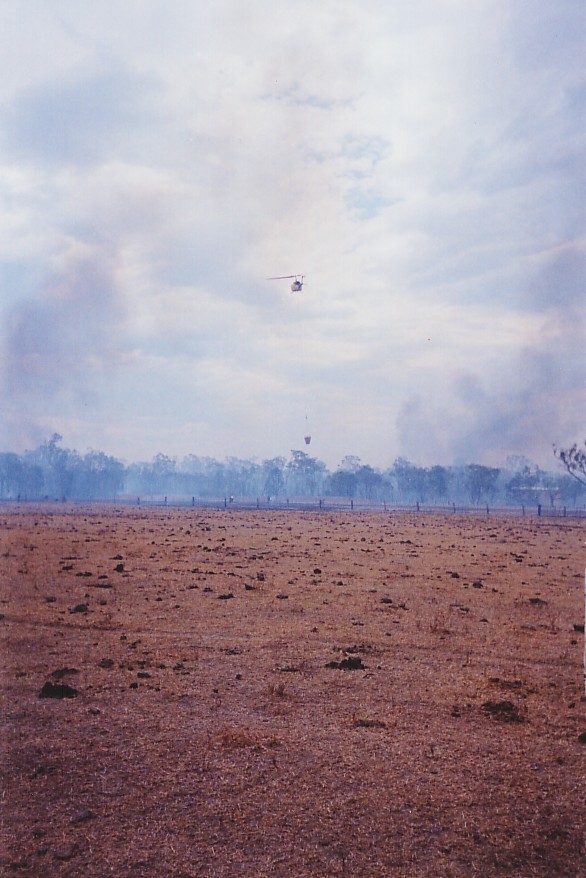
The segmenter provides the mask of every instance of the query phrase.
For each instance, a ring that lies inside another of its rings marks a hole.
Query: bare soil
[[[50,506],[0,508],[2,676],[2,815],[0,869],[2,875],[173,878],[249,876],[371,878],[386,876],[520,876],[584,876],[586,704],[582,696],[584,523],[516,517],[117,508]]]

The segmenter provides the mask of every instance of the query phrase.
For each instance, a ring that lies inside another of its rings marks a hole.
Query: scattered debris
[[[92,811],[88,809],[79,812],[73,816],[70,821],[71,824],[76,825],[83,823],[95,818],[96,814]]]
[[[511,701],[506,700],[498,702],[490,701],[485,702],[482,706],[483,710],[496,718],[506,722],[524,722],[523,718],[519,713],[518,709]]]
[[[87,614],[89,611],[88,605],[82,603],[74,606],[68,611],[72,614],[76,613]]]
[[[352,656],[344,659],[339,662],[333,661],[326,664],[326,667],[335,669],[350,670],[367,669],[367,666],[364,665],[360,657],[352,657]]]
[[[73,698],[78,695],[78,691],[66,684],[47,681],[39,692],[39,698],[53,698],[58,699],[69,698]]]
[[[53,850],[53,855],[55,859],[62,861],[67,861],[71,859],[76,854],[77,850],[77,845],[74,843],[68,843],[61,845]]]
[[[493,684],[498,685],[500,688],[508,690],[521,689],[523,685],[522,680],[516,679],[511,681],[507,680],[503,680],[498,677],[489,678],[489,682]]]

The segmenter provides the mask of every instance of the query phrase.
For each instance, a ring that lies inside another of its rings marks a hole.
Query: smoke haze
[[[0,449],[21,452],[56,432],[81,452],[97,447],[124,460],[149,459],[157,453],[272,458],[300,447],[309,428],[313,453],[333,467],[348,453],[383,468],[401,455],[424,465],[469,461],[497,465],[514,453],[551,466],[552,445],[582,440],[585,429],[586,242],[584,141],[586,25],[582,4],[569,0],[511,4],[484,0],[468,5],[422,0],[410,3],[347,0],[334,6],[301,0],[284,10],[265,0],[192,4],[183,0],[53,4],[24,0],[0,8],[0,242],[1,398]],[[307,275],[302,295],[267,277],[297,272]]]

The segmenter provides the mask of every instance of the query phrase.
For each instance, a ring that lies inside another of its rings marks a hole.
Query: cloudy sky
[[[581,0],[199,0],[0,0],[0,450],[24,451],[58,431],[69,448],[103,450],[126,461],[149,459],[157,453],[269,458],[302,448],[334,468],[347,453],[382,468],[401,455],[419,464],[469,462],[498,464],[514,453],[555,469],[551,443],[568,444],[586,437],[586,217],[586,9]],[[268,276],[305,273],[304,292],[292,295],[287,281],[267,280]]]

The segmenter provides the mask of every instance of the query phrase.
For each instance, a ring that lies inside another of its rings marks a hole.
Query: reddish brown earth
[[[514,517],[216,511],[22,506],[1,509],[2,655],[2,826],[0,866],[3,875],[172,878],[258,876],[281,878],[467,876],[585,876],[584,836],[586,704],[583,698],[583,523]]]

